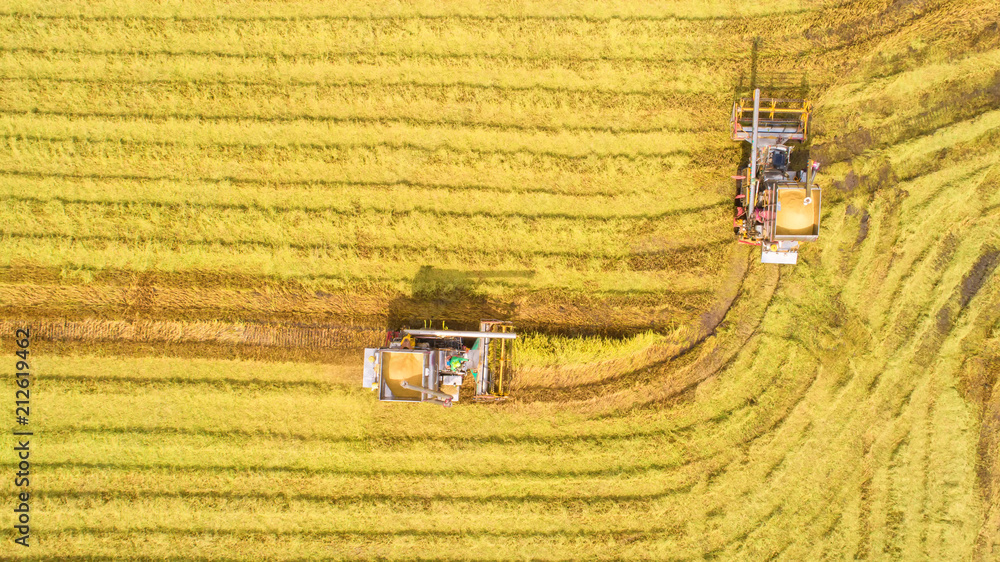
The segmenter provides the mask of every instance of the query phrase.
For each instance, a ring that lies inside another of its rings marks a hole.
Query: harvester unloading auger
[[[804,170],[789,170],[792,148],[786,141],[806,141],[811,102],[800,99],[760,98],[760,89],[755,89],[753,99],[740,99],[734,105],[731,119],[732,140],[751,142],[750,164],[733,178],[739,181],[734,222],[734,229],[738,242],[762,246],[761,263],[796,264],[800,242],[817,240],[819,232],[821,205],[821,189],[813,183],[819,164],[810,159]]]
[[[379,400],[401,402],[424,402],[448,407],[459,400],[460,390],[467,376],[471,375],[475,383],[473,401],[498,401],[507,396],[514,369],[513,356],[513,340],[517,337],[510,322],[494,320],[481,321],[479,331],[467,331],[423,329],[408,329],[388,333],[385,345],[380,348],[366,348],[363,376],[363,386],[376,392]]]

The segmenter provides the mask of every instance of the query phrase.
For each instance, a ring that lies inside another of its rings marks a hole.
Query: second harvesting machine
[[[467,331],[423,329],[407,329],[387,333],[386,340],[381,348],[366,348],[362,385],[376,392],[378,400],[398,402],[423,402],[447,407],[459,400],[461,388],[469,375],[475,382],[472,400],[477,401],[501,401],[507,394],[513,374],[513,340],[517,337],[510,322],[494,320],[483,320],[478,331]]]
[[[735,208],[734,229],[738,242],[761,246],[761,263],[796,264],[800,242],[815,241],[819,233],[821,208],[821,190],[814,182],[819,165],[810,159],[803,170],[790,170],[792,147],[784,144],[789,141],[806,142],[811,104],[806,100],[796,99],[760,98],[760,89],[755,89],[752,99],[738,99],[734,105],[731,120],[731,135],[733,140],[750,142],[751,146],[749,166],[733,178],[739,181]]]

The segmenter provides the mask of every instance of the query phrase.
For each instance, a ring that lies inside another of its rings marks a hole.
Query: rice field
[[[81,560],[325,559],[1000,560],[1000,177],[1000,17],[990,1],[641,2],[404,2],[0,2],[0,346],[6,353],[4,397],[15,394],[15,329],[31,327],[32,412],[31,547],[5,542],[1,558]],[[739,87],[789,81],[815,102],[810,155],[822,162],[823,230],[792,267],[766,266],[731,237],[732,180],[742,149],[728,137],[729,110]],[[507,403],[436,408],[378,402],[361,384],[361,350],[403,322],[427,319],[458,327],[489,317],[512,319],[521,332],[521,374]],[[14,436],[0,439],[1,502],[13,509]]]

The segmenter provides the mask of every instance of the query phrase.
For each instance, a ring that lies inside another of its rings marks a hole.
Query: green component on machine
[[[405,329],[387,334],[385,345],[379,348],[366,348],[362,381],[363,386],[375,391],[379,400],[401,402],[424,402],[448,407],[459,401],[464,378],[471,373],[475,383],[471,398],[478,402],[502,401],[507,395],[515,372],[513,343],[517,336],[510,321],[481,320],[479,331],[421,329]]]

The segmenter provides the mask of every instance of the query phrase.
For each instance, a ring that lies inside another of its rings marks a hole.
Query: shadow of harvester
[[[491,298],[477,289],[487,279],[494,280],[531,278],[536,272],[528,270],[503,270],[495,271],[442,269],[422,265],[411,284],[411,295],[398,297],[390,302],[387,311],[387,330],[391,331],[403,328],[422,328],[427,320],[438,326],[444,321],[449,329],[466,330],[478,330],[480,319],[512,320],[516,312],[516,303]]]

